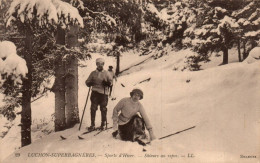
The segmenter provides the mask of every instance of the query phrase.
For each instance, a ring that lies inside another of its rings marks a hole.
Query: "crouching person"
[[[144,109],[142,105],[139,101],[143,98],[143,93],[141,89],[133,89],[130,95],[132,97],[128,97],[121,99],[115,107],[113,111],[113,117],[112,115],[113,122],[113,126],[114,132],[111,134],[115,137],[119,134],[122,140],[127,141],[134,141],[143,136],[145,136],[145,125],[149,133],[150,137],[150,141],[154,140],[155,136],[153,132],[151,124]],[[140,113],[141,117],[137,114],[138,113]]]

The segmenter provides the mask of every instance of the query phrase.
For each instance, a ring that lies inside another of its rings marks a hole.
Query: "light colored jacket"
[[[118,129],[118,125],[123,125],[129,122],[130,120],[135,114],[140,113],[140,114],[144,120],[147,130],[153,129],[152,128],[152,126],[144,109],[142,105],[139,101],[137,102],[132,101],[131,97],[128,97],[121,99],[115,107],[113,111],[113,117],[112,115],[113,123],[113,129],[116,130]],[[120,112],[122,113],[119,114],[119,112]],[[118,113],[119,115],[118,117]]]
[[[116,76],[113,70],[111,71],[108,70],[108,72],[110,76],[112,79],[112,86],[113,84],[113,79],[116,79]]]
[[[112,83],[112,79],[106,70],[102,70],[102,71],[95,70],[94,72],[93,70],[86,81],[86,84],[92,83],[93,84],[92,87],[92,91],[95,91],[99,93],[108,95],[109,93],[109,88],[107,87],[103,87],[105,86],[101,83],[104,81],[110,81],[108,82]]]

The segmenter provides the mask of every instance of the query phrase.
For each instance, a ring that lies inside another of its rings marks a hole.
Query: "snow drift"
[[[156,60],[150,60],[141,64],[122,75],[115,84],[115,101],[109,101],[108,110],[108,120],[109,126],[113,124],[111,118],[113,108],[120,99],[124,97],[129,96],[129,92],[135,87],[141,88],[144,92],[144,98],[142,102],[151,121],[157,138],[194,126],[195,128],[171,137],[161,140],[156,140],[146,147],[142,147],[136,143],[122,141],[113,139],[111,134],[112,130],[105,131],[95,137],[92,133],[84,136],[85,140],[78,140],[77,136],[83,131],[78,132],[78,126],[64,131],[53,133],[41,139],[37,140],[30,145],[22,148],[7,157],[3,162],[89,162],[141,162],[145,161],[152,162],[255,162],[259,161],[259,143],[260,103],[259,99],[260,95],[260,63],[258,59],[253,62],[234,63],[226,65],[195,72],[189,72],[173,71],[173,65],[174,55],[169,55]],[[83,108],[88,89],[84,83],[88,75],[95,68],[94,59],[100,55],[94,55],[92,60],[86,62],[87,66],[79,69],[79,106],[81,113]],[[54,101],[53,96],[42,99],[34,110],[34,115],[41,112],[38,108],[43,108],[47,101]],[[90,100],[85,115],[82,128],[83,129],[89,125],[90,119],[89,110]],[[115,60],[111,58],[107,58],[106,66],[115,64]],[[122,64],[134,65],[131,61],[126,59]],[[96,120],[97,125],[99,124],[100,116],[98,110]],[[241,158],[241,155],[246,156],[252,156],[252,158],[246,159]],[[67,140],[60,140],[60,135],[67,137]],[[2,140],[3,145],[8,138]],[[2,154],[0,158],[7,156]],[[64,155],[70,153],[70,157]],[[123,88],[121,84],[126,85]],[[41,152],[41,156],[37,155]]]

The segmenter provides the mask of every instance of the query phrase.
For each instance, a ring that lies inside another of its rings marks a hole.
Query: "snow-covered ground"
[[[111,137],[112,130],[105,131],[95,137],[93,133],[84,136],[85,140],[78,140],[77,136],[90,124],[89,100],[86,110],[81,131],[78,131],[78,125],[71,129],[46,135],[34,128],[36,132],[32,132],[33,140],[32,144],[17,150],[13,153],[14,148],[18,149],[20,142],[20,128],[15,124],[1,141],[0,161],[7,162],[109,162],[222,162],[259,162],[260,136],[260,68],[260,60],[255,60],[248,62],[238,63],[235,54],[231,53],[230,58],[234,63],[217,67],[221,62],[221,58],[212,58],[212,62],[203,65],[204,70],[195,72],[179,71],[184,65],[184,55],[191,53],[188,49],[178,52],[173,52],[168,55],[156,60],[150,59],[143,63],[130,69],[122,74],[115,84],[114,95],[117,99],[108,103],[108,126],[112,125],[112,109],[120,99],[127,96],[134,87],[140,87],[144,92],[144,98],[142,102],[151,121],[157,138],[194,126],[195,128],[161,140],[156,140],[144,148],[136,143],[119,141]],[[52,129],[51,116],[54,112],[54,95],[50,92],[47,96],[32,104],[32,116],[35,121],[51,122],[43,125],[48,132]],[[100,54],[92,54],[92,60],[81,63],[88,66],[79,68],[79,102],[80,114],[82,113],[88,90],[84,83],[90,72],[95,69],[95,58],[100,57]],[[137,57],[137,53],[127,52],[122,55],[121,68],[124,69],[146,60],[149,56]],[[110,57],[106,57],[105,70],[110,65],[115,66],[115,59]],[[100,124],[100,111],[97,111],[96,124]],[[67,140],[61,140],[59,135],[67,136]],[[247,155],[252,158],[240,158]],[[148,82],[144,80],[151,78]]]

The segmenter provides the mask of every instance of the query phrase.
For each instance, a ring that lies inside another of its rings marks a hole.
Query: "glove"
[[[103,80],[102,82],[103,86],[106,86],[104,87],[109,86],[111,85],[111,82]]]
[[[90,87],[94,85],[94,83],[92,82],[88,82],[87,84],[87,79],[85,83],[88,87]]]
[[[113,132],[112,135],[114,138],[118,135],[118,130],[117,130]]]
[[[149,131],[150,139],[151,142],[153,140],[157,138],[155,136],[152,129],[147,130]]]

